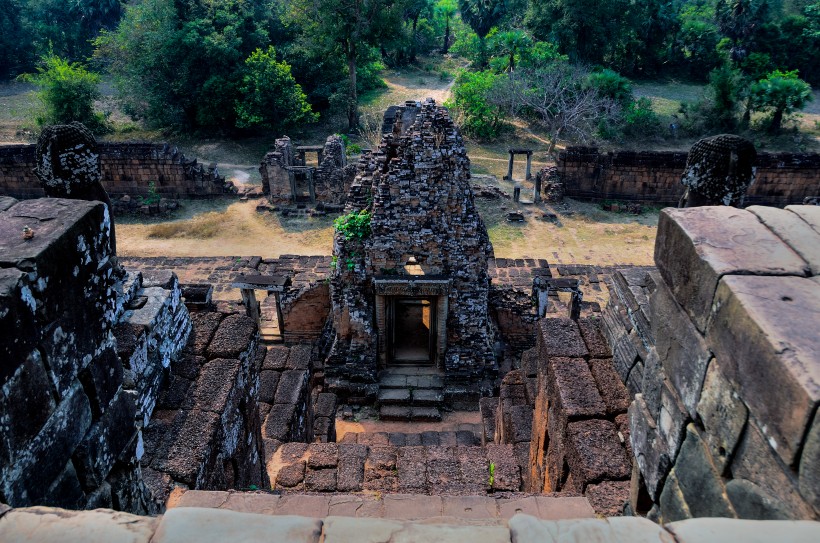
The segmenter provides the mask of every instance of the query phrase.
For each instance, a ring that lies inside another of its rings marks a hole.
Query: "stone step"
[[[561,497],[517,494],[506,498],[486,495],[444,496],[402,493],[313,495],[295,494],[276,495],[267,492],[211,491],[190,490],[172,494],[167,504],[168,509],[194,507],[252,513],[274,516],[283,515],[298,515],[303,517],[322,518],[329,516],[340,517],[361,517],[412,520],[436,519],[439,523],[449,518],[487,525],[502,525],[519,512],[545,520],[557,520],[595,518],[595,512],[585,497]]]
[[[411,406],[404,404],[389,404],[380,406],[379,416],[380,420],[391,421],[440,422],[442,419],[441,411],[438,407],[432,406]]]
[[[481,446],[481,435],[475,430],[456,430],[454,431],[428,431],[416,433],[392,432],[347,432],[339,443],[356,443],[370,446],[377,445],[390,445],[398,447],[411,446]]]
[[[411,404],[415,406],[432,406],[439,407],[443,406],[444,400],[444,395],[442,390],[438,389],[414,389],[410,391],[412,397]]]
[[[383,406],[394,405],[407,405],[411,403],[411,390],[404,388],[397,388],[381,389],[380,387],[378,398],[379,404]]]
[[[442,418],[441,410],[437,407],[429,407],[413,406],[411,409],[410,421],[427,422],[440,422]]]

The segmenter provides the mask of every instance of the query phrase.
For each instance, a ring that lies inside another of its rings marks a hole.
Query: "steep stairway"
[[[380,372],[379,391],[379,416],[381,420],[394,421],[436,422],[443,420],[441,411],[444,404],[444,398],[443,389],[444,385],[443,376],[434,369],[430,368],[409,367],[404,368],[398,367]]]

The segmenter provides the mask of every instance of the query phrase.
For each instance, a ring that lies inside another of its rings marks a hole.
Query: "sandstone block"
[[[442,498],[439,496],[432,496],[417,494],[393,494],[384,497],[385,517],[393,519],[423,519],[441,516],[442,508]]]
[[[585,495],[596,514],[607,517],[620,516],[623,512],[624,504],[629,501],[630,491],[630,481],[605,481],[600,483],[587,485]]]
[[[247,316],[239,314],[234,314],[226,317],[220,324],[207,348],[207,354],[208,358],[237,358],[248,349],[254,336],[257,332],[257,326],[255,322]]]
[[[669,474],[664,484],[659,500],[660,509],[664,522],[673,522],[692,518],[692,514],[688,506],[679,483],[674,467]]]
[[[631,399],[630,395],[614,368],[611,359],[591,359],[589,363],[590,370],[606,407],[606,413],[608,417],[627,412]]]
[[[780,501],[760,487],[749,481],[742,479],[732,479],[726,483],[726,492],[739,518],[759,520],[790,520],[792,517],[791,513]]]
[[[820,523],[807,521],[797,522],[768,522],[764,523],[746,520],[735,520],[719,518],[699,518],[675,522],[665,525],[666,529],[674,535],[675,540],[679,543],[707,543],[717,541],[742,541],[752,543],[763,543],[773,541],[787,541],[791,543],[810,543],[816,541],[820,538]]]
[[[816,414],[814,420],[812,427],[807,436],[803,448],[803,452],[801,458],[799,476],[799,488],[800,492],[807,502],[813,506],[816,511],[820,511],[820,419]]]
[[[736,514],[728,499],[721,475],[718,471],[706,446],[694,425],[690,424],[686,430],[686,435],[675,464],[675,470],[679,486],[691,513],[694,517],[715,516],[735,518]]]
[[[715,297],[716,310],[707,337],[724,373],[773,443],[777,452],[787,465],[793,465],[807,426],[820,401],[820,352],[817,348],[817,320],[806,316],[820,314],[820,289],[811,281],[795,277],[779,278],[730,276],[722,279]]]
[[[703,423],[705,430],[704,438],[709,448],[718,471],[722,473],[733,453],[748,416],[748,410],[727,379],[723,376],[719,360],[713,359],[710,364],[706,376],[701,397],[697,407],[697,413]]]
[[[659,434],[656,422],[648,411],[641,395],[637,395],[630,406],[629,413],[630,439],[632,446],[634,458],[639,467],[644,479],[648,493],[653,500],[657,500],[661,483],[673,465],[669,453],[667,443]]]
[[[518,514],[509,521],[510,536],[512,543],[538,542],[549,543],[584,543],[592,541],[629,541],[635,543],[669,543],[671,539],[668,533],[660,526],[646,519],[638,517],[618,517],[606,519],[581,519],[550,521],[538,519],[527,514]]]
[[[806,205],[791,205],[784,208],[788,211],[790,211],[798,215],[803,220],[812,227],[813,231],[820,233],[820,209],[818,206]]]
[[[799,215],[791,211],[773,207],[757,206],[751,206],[745,209],[755,214],[757,218],[793,249],[802,258],[808,263],[813,275],[820,275],[820,232],[816,231]]]
[[[108,510],[82,511],[71,511],[42,507],[31,507],[13,510],[0,517],[0,539],[5,543],[20,543],[62,541],[81,541],[85,543],[149,543],[159,522],[156,518],[139,516]]]
[[[201,543],[214,543],[234,540],[255,543],[269,542],[272,534],[284,541],[292,541],[296,543],[318,543],[322,525],[321,520],[287,515],[277,516],[261,515],[222,510],[191,508],[176,508],[170,510],[161,518],[152,542],[157,543],[180,543],[195,540]]]
[[[731,274],[754,275],[807,275],[809,265],[784,242],[757,220],[756,216],[747,211],[723,206],[710,206],[687,209],[664,209],[660,214],[655,251],[655,262],[666,283],[671,289],[675,299],[679,302],[701,332],[705,330],[716,287],[722,276]],[[654,323],[660,318],[652,309]]]
[[[653,317],[653,334],[656,339],[656,351],[667,378],[678,393],[690,416],[694,417],[709,359],[711,355],[706,343],[665,284],[659,284],[650,299]]]
[[[598,358],[610,358],[611,354],[609,346],[601,333],[600,328],[601,324],[599,319],[595,318],[583,318],[578,320],[578,326],[587,348],[591,357]]]

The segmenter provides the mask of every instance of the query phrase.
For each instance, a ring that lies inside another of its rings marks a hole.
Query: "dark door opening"
[[[436,325],[435,321],[436,311],[436,298],[402,297],[393,297],[389,305],[388,316],[389,321],[390,355],[391,364],[408,365],[435,365]]]

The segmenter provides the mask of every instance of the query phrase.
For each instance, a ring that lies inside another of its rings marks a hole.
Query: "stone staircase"
[[[394,421],[437,422],[442,420],[441,410],[444,404],[443,381],[443,376],[433,368],[406,367],[408,368],[391,368],[380,373],[379,392],[379,416],[381,420]]]

